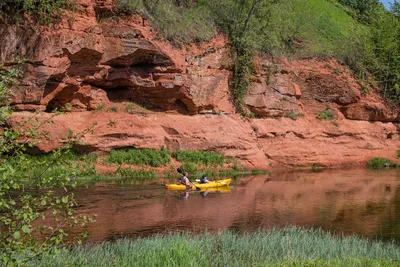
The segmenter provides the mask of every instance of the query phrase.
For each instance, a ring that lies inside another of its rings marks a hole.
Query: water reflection
[[[206,230],[215,231],[229,228],[238,231],[251,231],[261,228],[283,227],[289,225],[295,225],[309,227],[321,227],[327,230],[349,234],[356,234],[372,237],[400,239],[400,187],[399,172],[394,170],[385,171],[351,170],[336,170],[322,173],[278,173],[271,176],[249,177],[235,181],[231,187],[211,189],[204,191],[167,191],[160,185],[142,186],[132,185],[100,184],[77,192],[77,197],[82,205],[80,210],[97,214],[97,223],[89,226],[90,240],[95,241],[114,239],[127,236],[135,237],[167,232],[188,230],[198,232]]]

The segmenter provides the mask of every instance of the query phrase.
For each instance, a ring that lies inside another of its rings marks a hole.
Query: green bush
[[[222,166],[224,162],[225,156],[223,155],[217,154],[213,152],[201,151],[177,151],[173,153],[173,155],[177,160],[184,163],[188,162],[205,165],[206,166],[215,166],[219,165]]]
[[[92,176],[97,174],[94,163],[97,161],[97,155],[78,155],[70,151],[67,151],[60,156],[52,153],[43,155],[34,156],[28,155],[24,155],[24,165],[20,165],[17,158],[6,158],[5,162],[16,168],[21,169],[21,178],[29,180],[35,179],[37,177],[41,177],[44,179],[48,179],[57,180],[58,178],[68,176],[76,178],[84,176]],[[54,162],[53,164],[49,165],[49,162]]]
[[[334,119],[334,116],[331,110],[327,109],[321,111],[316,114],[316,118],[320,120],[329,120],[329,121]]]
[[[188,172],[188,173],[193,175],[199,172],[200,172],[200,171],[196,165],[192,162],[184,162],[180,168],[184,171],[182,172]]]
[[[194,1],[186,1],[187,5],[176,5],[177,1],[169,0],[157,1],[159,0],[117,0],[116,4],[117,10],[120,15],[127,14],[134,12],[139,12],[149,19],[165,38],[171,41],[190,42],[201,42],[210,40],[216,33],[216,28],[212,14],[210,9],[209,9],[206,1],[198,1],[197,5]]]
[[[141,165],[145,165],[150,166],[157,167],[165,165],[171,161],[170,153],[168,149],[163,148],[159,151],[152,149],[140,149],[118,150],[114,150],[105,158],[105,163],[111,164],[115,163],[120,165],[126,163],[126,164]]]
[[[118,108],[115,106],[111,107],[107,110],[110,112],[118,112]]]
[[[74,2],[70,0],[2,0],[0,3],[0,20],[3,19],[9,22],[14,23],[24,19],[24,15],[28,14],[34,17],[41,24],[49,24],[55,21],[59,21],[62,17],[66,10],[73,10],[75,6]]]
[[[374,158],[367,162],[367,167],[371,169],[381,169],[389,167],[397,167],[397,165],[390,160],[389,159],[381,158]]]

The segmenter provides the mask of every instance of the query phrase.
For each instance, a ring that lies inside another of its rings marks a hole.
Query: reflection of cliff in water
[[[400,239],[400,180],[398,180],[396,171],[337,170],[321,173],[296,173],[276,174],[269,178],[261,176],[244,178],[231,186],[231,192],[210,192],[204,197],[198,191],[189,192],[187,199],[182,199],[179,192],[170,192],[159,186],[123,186],[102,184],[76,193],[82,207],[79,209],[98,214],[97,223],[88,227],[92,241],[130,236],[134,237],[162,233],[187,230],[197,232],[206,230],[215,231],[226,229],[241,231],[253,231],[259,228],[283,227],[287,225],[294,225],[310,227],[321,227],[327,230],[382,238],[393,237]]]

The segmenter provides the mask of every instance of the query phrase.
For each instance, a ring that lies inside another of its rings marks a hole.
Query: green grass
[[[284,46],[283,52],[287,55],[287,51],[294,56],[299,58],[318,56],[335,56],[340,59],[343,58],[343,48],[346,44],[346,40],[348,40],[352,37],[353,31],[362,30],[364,28],[349,15],[345,11],[343,7],[331,1],[325,0],[295,0],[291,1],[283,1],[274,8],[276,16],[273,20],[273,25],[275,28],[274,35],[280,34],[283,39],[279,40]],[[299,42],[297,45],[293,42]]]
[[[374,158],[367,162],[367,167],[371,169],[382,169],[388,167],[397,167],[397,165],[390,160],[389,159],[381,158]]]
[[[167,40],[182,42],[202,42],[210,40],[215,35],[217,30],[213,19],[211,10],[206,5],[202,4],[196,5],[188,2],[189,7],[184,5],[180,6],[176,5],[176,1],[170,0],[157,1],[145,0],[117,0],[116,5],[119,15],[129,14],[135,11],[144,14]]]
[[[196,164],[199,164],[207,166],[222,166],[224,162],[225,156],[213,152],[201,151],[176,151],[173,155],[177,160],[184,163],[188,162]]]
[[[101,105],[97,105],[95,108],[95,111],[99,112],[97,111],[102,111],[106,109],[106,108],[105,104],[99,104]]]
[[[340,237],[318,230],[308,230],[297,228],[288,228],[280,230],[276,229],[265,231],[259,231],[252,234],[241,234],[230,232],[223,232],[216,235],[205,233],[198,235],[193,235],[189,233],[158,236],[133,240],[119,240],[115,242],[108,242],[92,246],[76,247],[70,251],[63,251],[59,254],[45,255],[42,262],[30,262],[31,266],[37,265],[52,266],[184,266],[398,266],[400,258],[400,249],[398,245],[363,239],[356,237]]]
[[[132,103],[128,103],[130,104],[126,105],[125,109],[124,109],[126,113],[133,114],[134,114],[134,113],[136,109],[137,105],[136,105]]]
[[[56,153],[51,153],[43,155],[34,156],[30,155],[24,155],[22,162],[21,160],[17,162],[14,158],[7,159],[4,164],[8,164],[17,170],[20,175],[20,178],[28,181],[41,178],[45,178],[45,180],[56,180],[61,177],[69,176],[73,178],[93,176],[97,175],[94,163],[96,163],[98,159],[96,154],[80,155],[70,151],[68,151],[60,155]]]
[[[115,106],[111,107],[106,111],[111,112],[118,112],[118,108]]]
[[[320,120],[326,120],[330,121],[334,119],[334,116],[331,110],[327,109],[320,111],[316,114],[316,118]]]
[[[152,149],[140,149],[118,150],[114,150],[105,158],[104,162],[107,164],[117,164],[121,165],[122,164],[143,165],[148,166],[157,167],[165,165],[171,161],[170,153],[167,149],[163,148],[159,151]]]

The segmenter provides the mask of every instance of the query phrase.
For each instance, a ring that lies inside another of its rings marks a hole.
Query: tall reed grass
[[[175,266],[399,266],[400,256],[400,247],[393,243],[386,243],[368,240],[357,237],[350,237],[336,236],[321,230],[309,230],[292,227],[283,229],[261,230],[252,234],[240,234],[227,231],[214,235],[207,233],[199,235],[191,235],[190,233],[176,234],[131,240],[126,239],[89,246],[78,246],[69,251],[46,256],[40,264],[46,266]],[[31,262],[32,267],[40,262]]]

